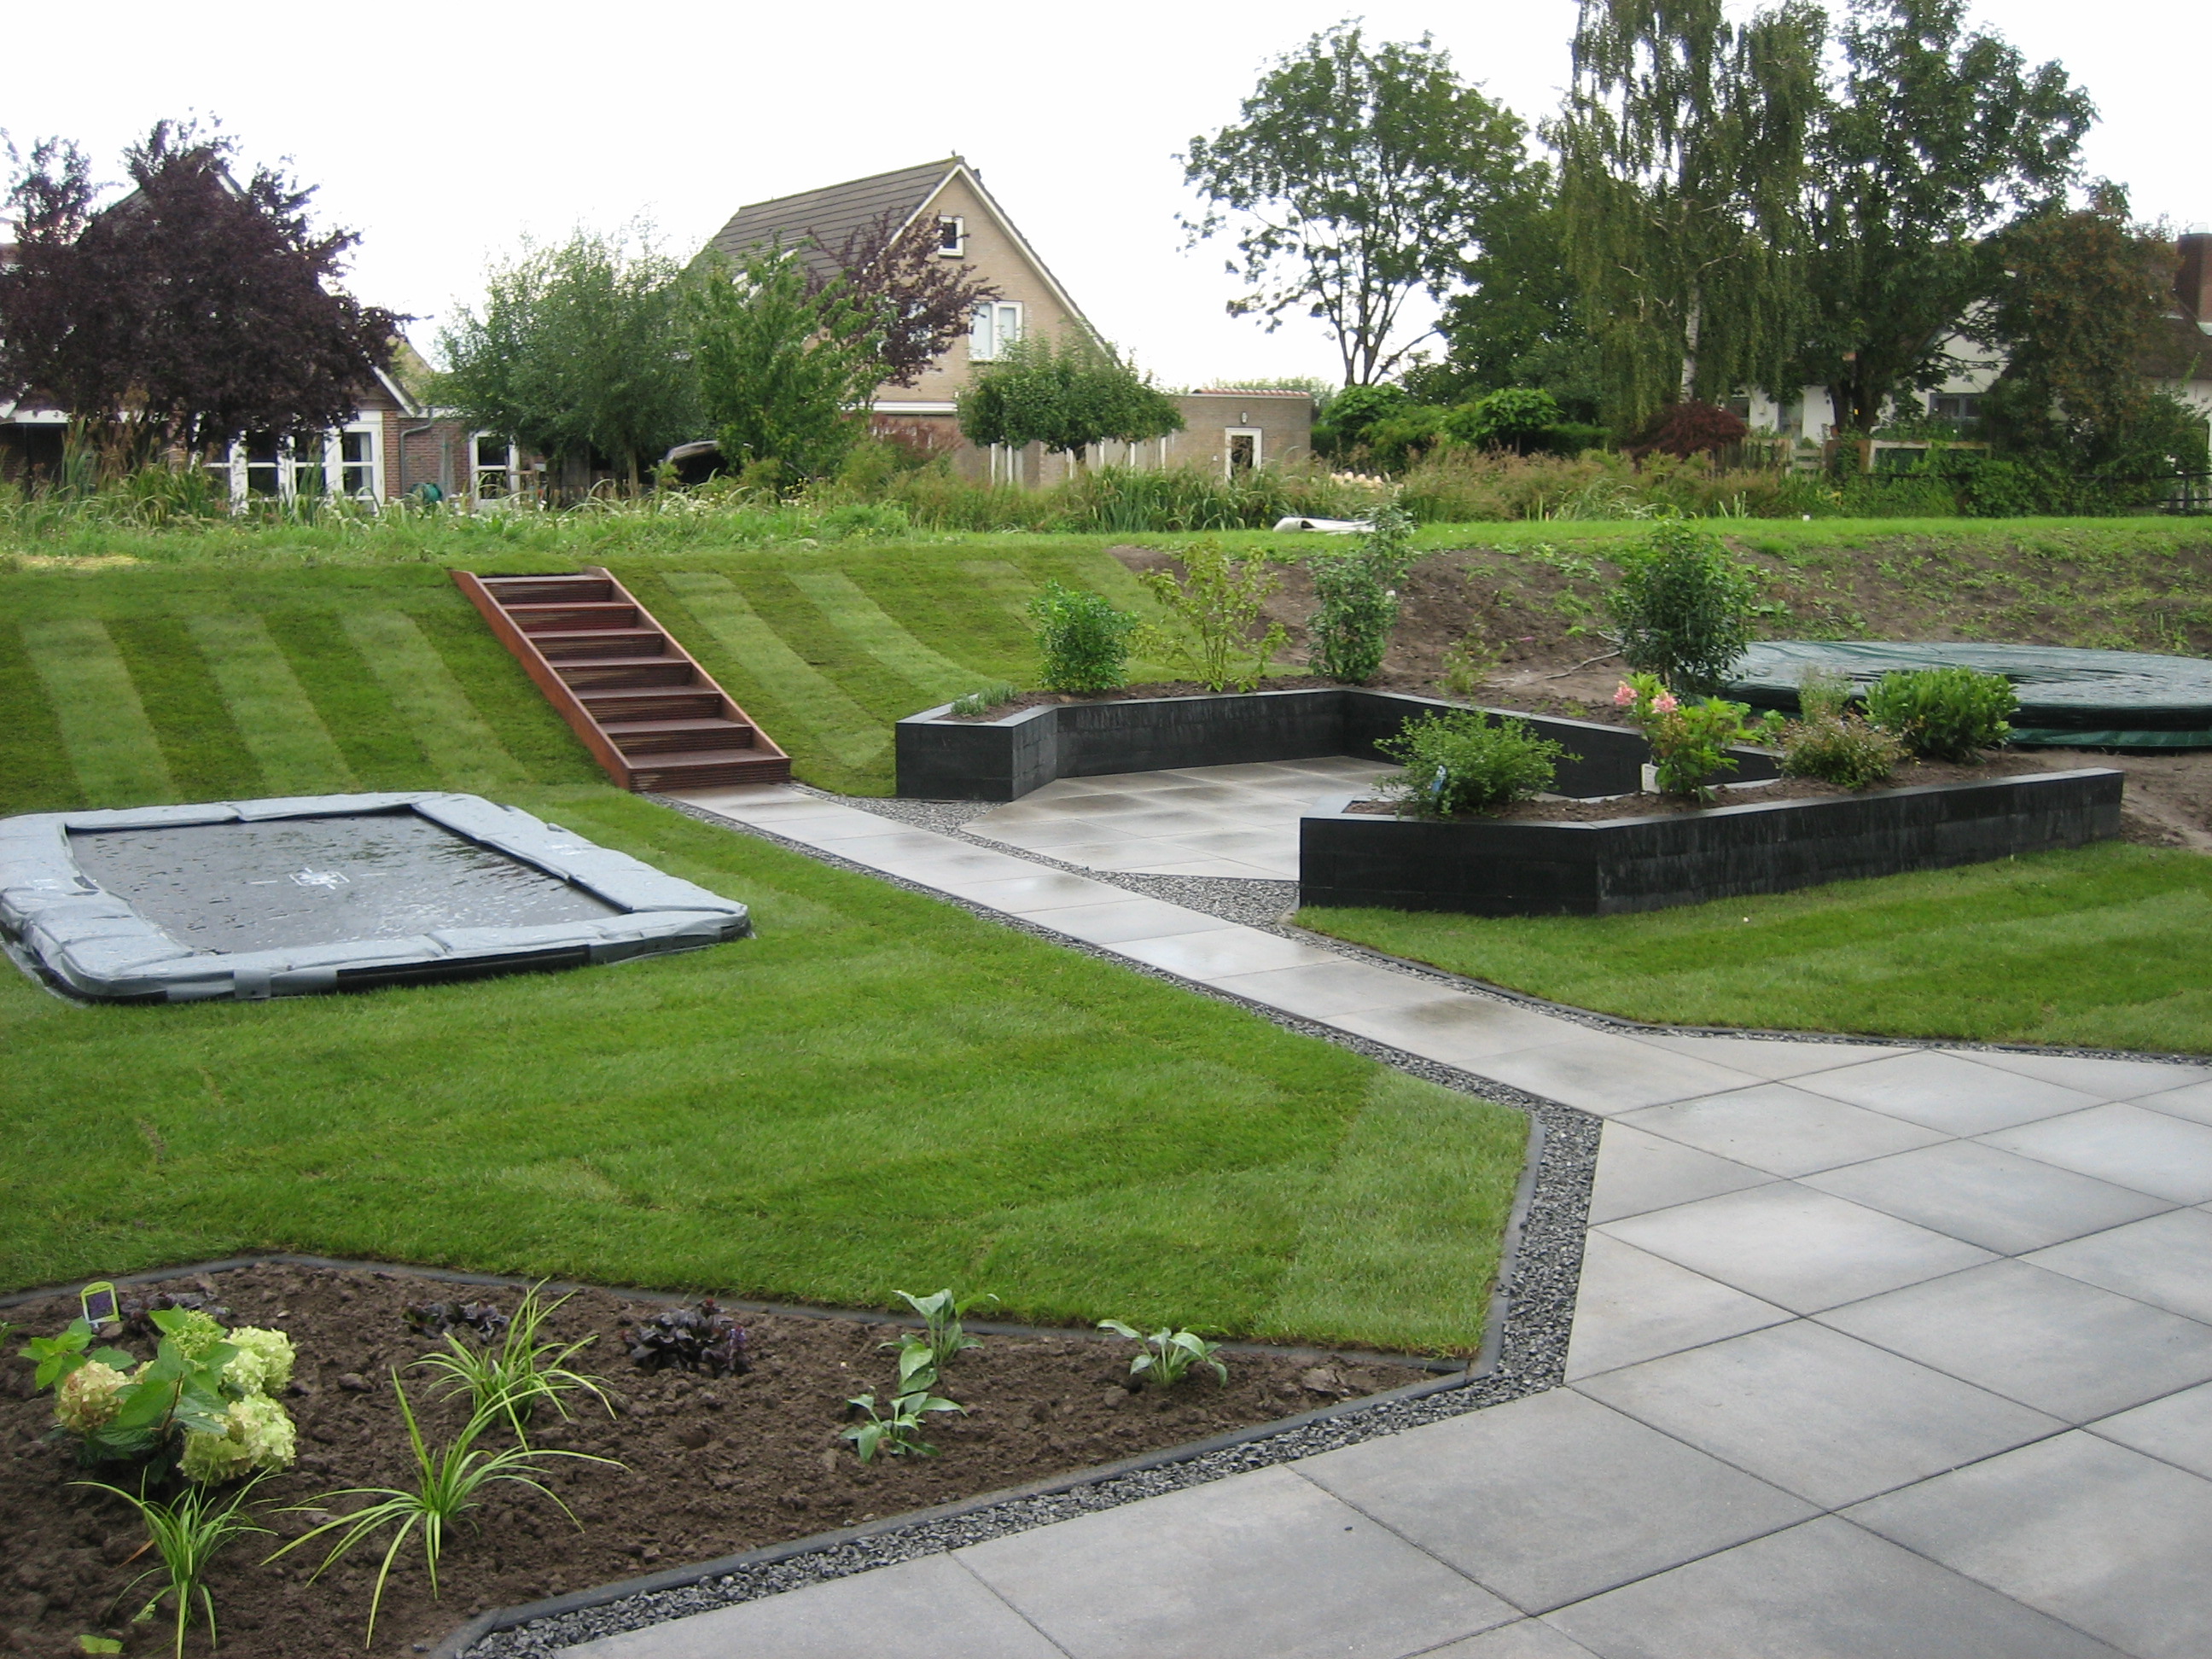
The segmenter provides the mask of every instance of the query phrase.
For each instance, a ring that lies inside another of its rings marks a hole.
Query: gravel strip
[[[1391,1433],[1555,1387],[1563,1377],[1601,1124],[1594,1116],[1378,1042],[1219,993],[1024,921],[675,800],[653,797],[678,811],[962,907],[1001,924],[1255,1012],[1289,1030],[1328,1041],[1430,1081],[1524,1109],[1542,1123],[1544,1144],[1520,1236],[1499,1288],[1508,1299],[1496,1364],[1487,1374],[1434,1393],[1359,1407],[1243,1444],[1044,1496],[1028,1497],[871,1535],[682,1587],[648,1591],[490,1634],[466,1650],[470,1659],[544,1656],[603,1637],[968,1545]],[[1295,884],[1224,879],[1118,876],[1055,865],[1146,894],[1273,930],[1295,898]],[[945,833],[958,834],[956,817],[932,822],[912,809],[947,804],[860,800],[810,791],[845,805],[860,806]]]

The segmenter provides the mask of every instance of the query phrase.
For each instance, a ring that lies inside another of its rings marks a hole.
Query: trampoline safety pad
[[[18,963],[77,996],[106,1000],[250,1000],[619,960],[710,945],[750,934],[748,908],[520,811],[472,795],[425,793],[314,797],[15,817],[0,820],[0,930]]]
[[[1754,643],[1738,661],[1725,694],[1761,707],[1795,710],[1798,688],[1806,672],[1815,667],[1848,676],[1861,693],[1890,672],[1957,666],[2002,676],[2013,683],[2021,705],[2012,720],[2014,745],[2154,750],[2212,749],[2212,659],[2124,651],[1983,643],[1779,641]]]

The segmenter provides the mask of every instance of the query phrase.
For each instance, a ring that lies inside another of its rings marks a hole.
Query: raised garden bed
[[[896,723],[897,793],[903,798],[1012,801],[1060,777],[1108,775],[1342,755],[1382,759],[1376,741],[1395,735],[1412,717],[1465,707],[1444,700],[1338,686],[1286,690],[1137,699],[1112,696],[1042,703],[989,720],[955,720],[944,704]],[[1559,766],[1557,792],[1583,797],[1636,791],[1649,750],[1640,732],[1594,722],[1500,710],[1534,725],[1582,758]],[[1774,758],[1759,750],[1735,750],[1740,779],[1776,776]]]
[[[1304,906],[1449,911],[1493,915],[1616,914],[1991,860],[2079,845],[2118,833],[2124,774],[2102,768],[1814,798],[1790,799],[1586,821],[1427,820],[1349,811],[1352,797],[1301,819],[1300,902]]]
[[[436,1643],[476,1613],[964,1498],[1199,1441],[1371,1393],[1440,1379],[1419,1363],[1276,1350],[1226,1349],[1228,1384],[1196,1374],[1168,1390],[1126,1387],[1133,1343],[1046,1332],[992,1335],[948,1366],[942,1389],[969,1410],[931,1418],[927,1434],[942,1455],[860,1462],[839,1433],[848,1397],[894,1381],[890,1322],[790,1311],[740,1312],[750,1370],[732,1377],[637,1369],[617,1334],[668,1300],[586,1289],[553,1316],[550,1335],[599,1339],[571,1365],[603,1378],[617,1415],[579,1397],[573,1424],[543,1423],[532,1442],[620,1459],[625,1468],[557,1460],[547,1483],[577,1514],[580,1532],[541,1498],[502,1486],[449,1538],[436,1601],[411,1548],[387,1587],[374,1640],[386,1654]],[[388,1375],[436,1346],[406,1322],[409,1303],[485,1299],[511,1311],[516,1292],[381,1269],[267,1262],[166,1284],[212,1296],[229,1310],[228,1323],[285,1330],[301,1357],[285,1404],[298,1426],[298,1463],[256,1491],[257,1518],[288,1538],[306,1530],[311,1517],[276,1512],[344,1487],[408,1485],[412,1470]],[[21,1335],[58,1332],[77,1310],[66,1296],[0,1310],[18,1325],[0,1392],[1,1652],[76,1654],[80,1633],[123,1638],[127,1653],[166,1652],[167,1618],[131,1629],[117,1598],[145,1560],[125,1565],[144,1532],[121,1501],[69,1483],[116,1473],[82,1471],[50,1432],[52,1396],[32,1395],[30,1367],[12,1358]],[[273,1659],[359,1651],[380,1547],[358,1552],[313,1586],[313,1547],[263,1566],[277,1540],[246,1539],[222,1557],[211,1579],[225,1651]],[[419,1371],[408,1387],[433,1444],[451,1437],[465,1417],[461,1405],[439,1403]]]

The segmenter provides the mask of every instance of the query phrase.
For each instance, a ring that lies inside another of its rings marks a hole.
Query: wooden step
[[[612,582],[588,576],[549,574],[483,579],[484,586],[506,607],[541,603],[609,602],[616,597]]]
[[[553,603],[502,606],[508,617],[525,634],[586,629],[630,629],[639,626],[640,609],[633,604],[585,602],[570,604]]]
[[[668,641],[665,635],[656,628],[629,628],[626,629],[557,630],[535,636],[538,649],[550,661],[564,662],[582,659],[658,657],[667,653]]]
[[[618,721],[714,719],[726,718],[722,696],[716,689],[673,685],[662,689],[579,691],[580,699],[604,727]]]
[[[578,693],[624,688],[693,685],[696,681],[696,666],[685,656],[678,654],[626,659],[590,659],[556,661],[550,665],[562,683]]]
[[[751,748],[756,732],[749,723],[715,718],[602,722],[602,730],[626,757]]]
[[[789,780],[790,760],[606,569],[593,567],[572,574],[484,578],[457,569],[453,579],[617,784],[637,791],[705,787]]]

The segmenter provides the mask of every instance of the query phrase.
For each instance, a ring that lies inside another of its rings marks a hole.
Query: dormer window
[[[965,229],[963,217],[947,216],[938,219],[939,234],[938,252],[940,256],[950,258],[964,258]]]

